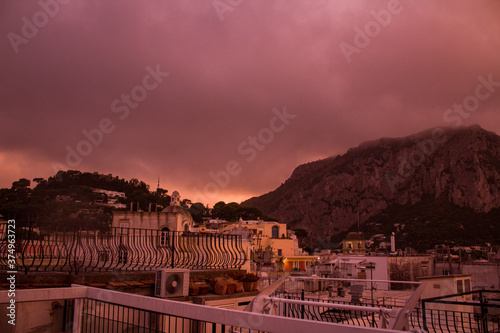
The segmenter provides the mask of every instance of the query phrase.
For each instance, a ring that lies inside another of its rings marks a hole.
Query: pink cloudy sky
[[[66,3],[54,7],[55,0],[29,1],[3,0],[0,5],[0,109],[0,187],[8,187],[19,178],[48,177],[55,174],[54,165],[85,171],[96,171],[143,180],[155,189],[158,176],[164,189],[180,191],[181,197],[212,204],[220,200],[240,201],[272,190],[286,180],[297,165],[340,153],[367,140],[408,135],[432,127],[476,124],[500,134],[500,84],[479,88],[481,99],[473,112],[460,114],[446,110],[476,94],[480,76],[500,83],[500,1],[401,1],[316,1],[222,0],[218,2],[206,1],[135,0],[103,1],[59,0]],[[83,132],[98,128],[103,121],[106,132],[90,148]],[[80,160],[67,160],[68,149],[76,151],[80,147]],[[163,73],[158,82],[148,74],[157,69]],[[140,102],[120,100],[133,92]],[[46,3],[51,15],[43,14],[41,3]],[[376,23],[374,14],[379,12],[383,25]],[[219,186],[211,178],[210,173],[219,175]],[[284,109],[289,119],[276,118]],[[368,28],[369,37],[356,34]],[[221,175],[228,165],[232,174]],[[28,26],[37,23],[36,32]]]

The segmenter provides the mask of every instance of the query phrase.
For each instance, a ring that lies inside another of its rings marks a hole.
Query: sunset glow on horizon
[[[156,188],[158,183],[170,193],[177,189],[182,198],[211,205],[219,201],[237,202],[272,191],[287,179],[298,165],[345,152],[363,142],[384,137],[402,137],[434,127],[479,125],[487,130],[500,133],[500,21],[500,1],[461,2],[373,1],[151,1],[89,2],[78,0],[44,0],[32,2],[5,0],[0,9],[1,54],[0,75],[0,107],[2,111],[0,126],[0,187],[7,187],[20,178],[51,177],[60,169],[109,174],[127,179],[137,178]]]

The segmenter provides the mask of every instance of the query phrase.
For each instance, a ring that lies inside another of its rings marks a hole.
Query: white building
[[[121,228],[152,229],[162,231],[193,231],[194,222],[192,217],[188,210],[180,205],[180,196],[178,192],[174,191],[171,196],[171,204],[160,212],[125,211],[113,211],[112,227]]]
[[[415,281],[421,277],[433,275],[433,270],[432,257],[427,255],[417,256],[380,256],[358,255],[338,255],[336,259],[332,261],[335,265],[335,270],[337,271],[340,278],[371,280],[386,280]],[[390,289],[388,283],[381,282],[376,284],[376,289],[386,290]]]

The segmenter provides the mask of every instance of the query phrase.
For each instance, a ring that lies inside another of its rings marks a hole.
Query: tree
[[[162,188],[157,188],[156,192],[157,194],[158,195],[162,197],[167,195],[168,192],[169,191]]]
[[[254,207],[249,207],[241,206],[237,203],[233,202],[225,204],[222,200],[214,205],[211,216],[214,218],[218,218],[233,222],[239,220],[240,218],[248,220],[263,219],[269,220],[269,218],[262,214],[260,210]]]
[[[19,180],[12,183],[12,189],[25,188],[29,187],[31,183],[29,179],[23,178],[19,179]]]
[[[199,223],[201,223],[205,214],[205,208],[203,204],[198,202],[193,204],[190,206],[189,211],[193,218],[194,222]]]
[[[33,182],[37,183],[37,186],[41,184],[44,184],[48,182],[43,178],[35,178],[34,177]]]

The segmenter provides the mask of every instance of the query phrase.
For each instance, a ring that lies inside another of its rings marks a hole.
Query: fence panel
[[[71,273],[84,272],[129,271],[144,271],[170,267],[197,269],[239,269],[246,262],[246,255],[242,248],[242,238],[238,235],[223,235],[219,234],[163,231],[147,229],[119,228],[110,228],[106,231],[94,230],[67,230],[52,226],[46,226],[42,228],[24,228],[16,236],[16,269],[23,272],[62,271]],[[8,261],[8,243],[5,239],[0,241],[0,270],[9,270]]]

